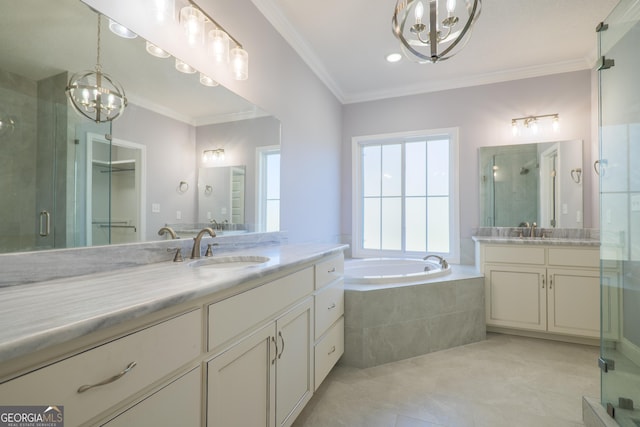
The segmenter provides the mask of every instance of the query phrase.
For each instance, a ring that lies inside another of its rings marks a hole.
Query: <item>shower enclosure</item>
[[[640,65],[640,3],[636,0],[621,0],[606,21],[598,27],[599,60],[600,158],[593,166],[600,179],[601,274],[601,351],[599,363],[601,368],[601,403],[620,426],[640,426],[640,81],[637,76]]]

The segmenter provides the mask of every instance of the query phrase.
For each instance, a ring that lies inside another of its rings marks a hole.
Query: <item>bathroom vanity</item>
[[[344,351],[343,246],[319,245],[283,245],[244,250],[252,256],[237,260],[263,260],[250,267],[227,256],[227,265],[210,263],[205,258],[198,264],[166,262],[125,270],[0,289],[0,320],[15,327],[0,332],[0,401],[5,405],[58,405],[64,407],[65,426],[88,425],[127,426],[140,425],[221,426],[241,425],[288,426],[292,423]]]
[[[476,262],[485,278],[485,298],[487,330],[544,337],[553,339],[597,344],[600,334],[600,266],[599,241],[590,239],[476,237]],[[603,319],[603,326],[606,334],[617,334],[617,319]],[[604,275],[607,280],[617,280],[617,269],[610,265]],[[617,305],[617,294],[603,294],[603,303]]]

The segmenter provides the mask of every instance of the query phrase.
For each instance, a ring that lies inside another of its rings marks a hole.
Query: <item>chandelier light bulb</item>
[[[447,0],[446,3],[447,13],[448,11],[449,16],[451,16],[454,12],[456,8],[456,0]]]
[[[424,13],[424,7],[422,1],[418,1],[414,11],[415,17],[415,23],[417,24],[421,24]]]

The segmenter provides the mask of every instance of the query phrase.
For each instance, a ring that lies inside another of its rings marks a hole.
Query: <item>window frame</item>
[[[446,136],[449,140],[449,210],[450,214],[449,229],[449,253],[427,252],[445,257],[450,263],[459,263],[460,257],[459,169],[459,127],[450,128],[432,129],[352,137],[352,257],[357,258],[375,257],[408,258],[424,257],[427,253],[409,251],[405,251],[404,223],[402,227],[402,250],[374,250],[362,248],[363,234],[363,208],[362,147],[367,145],[392,144],[412,142],[423,138],[430,140]],[[406,199],[404,181],[404,158],[403,161],[403,181],[402,192],[403,206]]]
[[[256,206],[257,216],[256,231],[265,232],[267,231],[267,175],[266,163],[267,157],[275,154],[279,155],[281,160],[281,145],[271,145],[269,146],[261,146],[256,148],[256,190]],[[280,198],[271,200],[278,200],[279,207],[278,230],[269,230],[272,231],[280,231],[280,221],[281,193]]]

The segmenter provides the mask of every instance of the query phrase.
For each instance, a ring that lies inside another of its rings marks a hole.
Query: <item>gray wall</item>
[[[514,144],[521,142],[543,142],[543,140],[512,136],[510,119],[524,116],[556,113],[560,114],[560,130],[547,140],[564,140],[579,139],[584,141],[583,170],[591,170],[591,145],[596,143],[591,136],[591,72],[587,70],[576,72],[472,87],[347,105],[343,108],[342,173],[341,222],[344,239],[350,241],[352,229],[351,199],[352,195],[352,138],[356,136],[381,134],[416,130],[459,127],[460,159],[460,214],[461,262],[473,263],[472,229],[479,225],[479,186],[478,147]],[[584,221],[585,227],[598,226],[592,222],[591,198],[596,197],[594,174],[584,173],[585,208]]]

